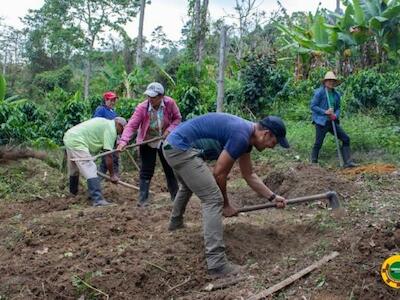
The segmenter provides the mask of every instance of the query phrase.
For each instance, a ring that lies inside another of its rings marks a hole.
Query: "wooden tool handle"
[[[318,200],[325,199],[329,199],[330,196],[332,192],[326,192],[328,193],[319,194],[308,196],[300,197],[287,200],[286,204],[288,205]],[[246,212],[264,209],[268,208],[272,208],[277,206],[276,203],[270,202],[271,203],[267,203],[258,205],[246,206],[239,209],[238,208],[238,212]]]

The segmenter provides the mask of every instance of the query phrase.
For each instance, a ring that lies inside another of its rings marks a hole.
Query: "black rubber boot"
[[[101,186],[99,177],[94,177],[96,178],[91,178],[87,180],[88,189],[93,203],[93,206],[97,207],[100,206],[107,206],[112,204],[103,198],[101,190]]]
[[[171,217],[170,222],[168,228],[169,231],[174,231],[178,229],[184,228],[185,226],[183,221],[183,217]]]
[[[311,163],[313,163],[317,164],[318,162],[318,158],[320,149],[318,149],[314,147],[312,149],[311,156],[310,161],[311,159]]]
[[[150,180],[142,179],[140,179],[140,183],[139,188],[140,186],[139,200],[137,204],[138,207],[144,207],[149,205],[149,194]]]
[[[344,163],[344,167],[346,168],[350,168],[355,167],[358,165],[353,162],[352,163],[351,156],[351,151],[349,146],[342,146],[341,150],[343,158]]]
[[[174,177],[172,178],[167,178],[167,182],[168,190],[170,194],[171,198],[172,203],[173,202],[179,189],[179,187],[176,179]]]
[[[76,176],[70,176],[69,179],[69,190],[72,195],[77,195],[78,191],[79,181],[79,175],[74,175]]]

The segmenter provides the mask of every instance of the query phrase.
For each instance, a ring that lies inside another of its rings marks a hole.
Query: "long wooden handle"
[[[72,161],[80,161],[91,160],[95,160],[100,157],[111,154],[116,152],[120,152],[116,149],[112,150],[110,150],[99,154],[94,156],[85,157],[79,158],[74,158],[70,160]],[[125,148],[123,151],[124,151],[129,148],[137,147],[141,145],[147,144],[153,142],[158,141],[163,139],[163,137],[158,137],[144,141],[140,143],[133,144],[126,147]]]
[[[326,192],[328,193],[319,194],[308,196],[300,197],[287,200],[286,204],[288,205],[318,200],[325,199],[329,199],[330,194],[331,196],[331,192]],[[276,203],[269,202],[271,203],[267,203],[258,205],[246,206],[238,209],[238,212],[245,212],[259,210],[269,208],[273,208],[277,206]]]
[[[140,188],[134,185],[124,182],[120,180],[117,183],[125,187],[139,191],[140,189]],[[97,171],[97,174],[101,177],[110,181],[111,181],[111,177],[99,171]],[[151,190],[148,191],[152,194],[155,194],[155,192]]]
[[[126,183],[120,180],[117,183],[122,185],[123,186],[136,190],[139,190],[139,187]],[[111,177],[101,172],[97,171],[97,173],[99,176],[104,178],[110,181],[111,181]]]

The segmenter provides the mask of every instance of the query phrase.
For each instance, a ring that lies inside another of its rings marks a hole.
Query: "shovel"
[[[335,142],[337,150],[339,161],[340,167],[344,168],[344,161],[342,153],[341,154],[338,138],[336,124],[334,120],[331,120],[333,130],[334,134]],[[329,107],[331,107],[330,101],[329,99],[329,95],[327,90],[325,87],[325,91]]]
[[[295,204],[315,201],[320,200],[328,200],[329,206],[329,207],[333,209],[337,209],[340,208],[340,204],[337,193],[333,191],[330,191],[325,193],[295,198],[287,200],[286,204],[291,205]],[[277,207],[276,203],[269,203],[257,205],[247,206],[238,209],[238,212],[246,212],[260,210],[268,208],[273,208]]]

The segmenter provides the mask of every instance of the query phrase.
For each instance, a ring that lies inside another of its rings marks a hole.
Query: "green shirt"
[[[114,146],[117,136],[116,125],[114,120],[108,120],[104,118],[93,118],[75,126],[71,128],[65,133],[64,138],[64,143],[67,148],[74,150],[80,150],[87,151],[93,154],[98,152],[103,149],[108,150],[112,150]]]
[[[334,109],[334,94],[332,90],[330,91],[328,91],[328,100],[327,98],[329,107],[330,108]]]

